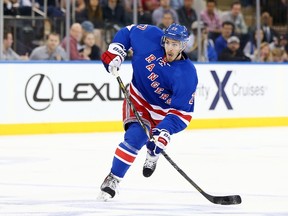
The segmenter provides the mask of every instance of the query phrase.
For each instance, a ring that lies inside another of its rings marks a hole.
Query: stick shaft
[[[124,95],[127,102],[130,106],[138,121],[141,126],[145,131],[145,132],[150,139],[152,138],[152,136],[143,122],[136,109],[134,105],[131,101],[128,94],[124,84],[123,84],[122,80],[119,75],[116,78]],[[162,154],[175,169],[190,183],[201,193],[205,193],[197,184],[193,182],[183,170],[179,168],[179,167],[170,157],[163,149]]]
[[[233,204],[237,204],[241,203],[241,199],[239,195],[233,196],[217,197],[210,195],[205,192],[187,175],[171,158],[163,149],[161,152],[162,154],[166,159],[189,183],[196,188],[198,192],[199,192],[207,199],[211,202],[215,204],[226,204],[228,205]],[[134,105],[130,99],[127,91],[124,84],[123,84],[122,80],[118,74],[117,72],[115,75],[121,89],[127,102],[131,108],[137,120],[149,138],[150,139],[154,139],[152,135],[145,124],[144,123],[136,109]]]

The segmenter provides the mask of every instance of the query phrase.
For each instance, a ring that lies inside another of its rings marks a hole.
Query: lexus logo
[[[25,88],[25,98],[27,103],[30,107],[31,108],[36,111],[42,111],[46,109],[50,106],[54,96],[54,90],[53,85],[49,77],[43,74],[34,74],[28,81]]]

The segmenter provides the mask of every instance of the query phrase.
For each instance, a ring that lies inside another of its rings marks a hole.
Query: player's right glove
[[[154,140],[152,140],[148,141],[146,145],[149,153],[151,154],[149,155],[155,156],[159,155],[162,151],[163,150],[165,150],[166,146],[169,144],[170,140],[170,134],[167,130],[163,129],[153,128],[152,130],[152,134],[154,138]]]
[[[108,72],[113,74],[113,68],[119,69],[127,54],[126,55],[125,49],[123,45],[119,43],[111,43],[108,48],[108,50],[103,53],[101,57],[101,59],[107,71]]]

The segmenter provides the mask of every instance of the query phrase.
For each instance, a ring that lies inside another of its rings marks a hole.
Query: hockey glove
[[[108,48],[108,50],[103,53],[101,57],[101,59],[107,71],[108,72],[113,74],[114,76],[113,71],[115,67],[117,70],[118,71],[127,54],[126,55],[125,49],[123,45],[119,43],[111,43]]]
[[[154,140],[152,140],[148,141],[146,145],[149,153],[152,156],[156,156],[160,154],[162,150],[164,150],[169,143],[170,141],[170,135],[168,131],[164,129],[161,129],[156,128],[152,129],[152,135],[153,133]]]

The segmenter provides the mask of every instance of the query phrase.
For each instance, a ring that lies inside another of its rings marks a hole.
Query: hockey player
[[[130,98],[140,116],[153,135],[156,141],[149,140],[145,132],[138,122],[134,114],[129,107],[128,103],[124,100],[123,107],[123,120],[125,131],[124,140],[117,146],[114,156],[111,170],[100,187],[101,191],[99,198],[105,200],[114,197],[119,183],[127,171],[134,161],[140,149],[146,144],[147,150],[147,154],[143,169],[143,176],[150,177],[155,170],[157,161],[162,150],[164,150],[170,141],[170,136],[185,129],[189,123],[192,117],[191,115],[194,109],[194,95],[198,81],[195,67],[184,52],[189,35],[186,27],[173,23],[164,32],[156,26],[144,25],[134,25],[128,26],[120,30],[115,36],[107,51],[103,53],[101,59],[107,71],[112,73],[115,68],[118,70],[121,64],[125,60],[127,50],[132,48],[133,52],[132,64],[133,68],[133,75],[129,90]]]

